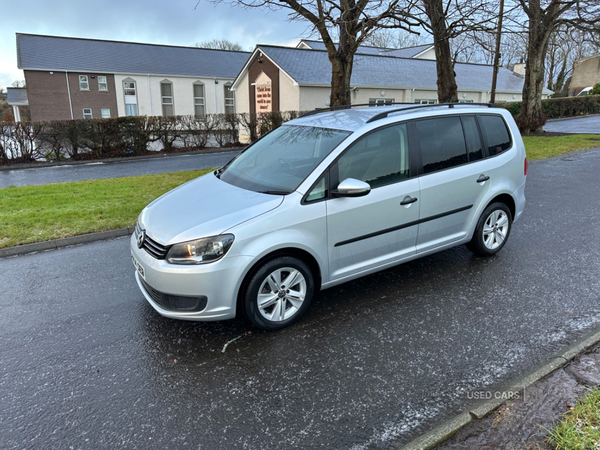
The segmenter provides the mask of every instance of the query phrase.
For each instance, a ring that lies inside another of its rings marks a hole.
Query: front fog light
[[[229,250],[234,240],[234,236],[230,234],[226,234],[195,240],[173,245],[170,249],[166,258],[168,262],[175,264],[202,264],[215,261],[223,257]]]

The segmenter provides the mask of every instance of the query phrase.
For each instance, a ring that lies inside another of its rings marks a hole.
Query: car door
[[[420,198],[420,207],[419,228],[417,242],[417,253],[425,252],[464,239],[469,231],[469,226],[480,204],[484,199],[490,186],[489,163],[484,159],[481,135],[474,115],[459,116],[455,115],[415,121],[413,131],[420,150],[419,154],[422,160],[420,166],[421,174],[419,178]]]
[[[410,177],[407,124],[397,124],[373,131],[354,143],[330,168],[331,185],[334,190],[341,181],[350,178],[368,182],[372,189],[367,196],[332,198],[327,202],[327,231],[331,281],[354,275],[415,254],[419,212],[419,181]]]

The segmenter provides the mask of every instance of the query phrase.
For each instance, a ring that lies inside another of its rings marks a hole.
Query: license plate
[[[140,264],[132,253],[131,255],[133,264],[136,269],[136,270],[141,277],[145,280],[145,272],[143,266]]]

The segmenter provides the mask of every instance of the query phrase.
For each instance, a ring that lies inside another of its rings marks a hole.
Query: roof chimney
[[[519,63],[514,64],[513,71],[518,74],[524,76],[525,76],[526,65],[523,61],[523,59],[521,59]]]

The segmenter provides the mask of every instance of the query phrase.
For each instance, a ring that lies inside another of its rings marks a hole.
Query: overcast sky
[[[201,0],[196,8],[197,0],[173,0],[169,2],[162,0],[105,0],[94,2],[84,2],[69,0],[19,0],[2,2],[2,25],[0,29],[0,87],[10,86],[14,80],[23,80],[23,74],[17,67],[15,32],[26,33],[175,45],[191,46],[200,41],[225,38],[238,43],[248,49],[258,44],[290,45],[307,36],[307,24],[298,22],[288,23],[284,11],[270,12],[257,9],[248,10],[223,4],[216,7],[207,0]]]

